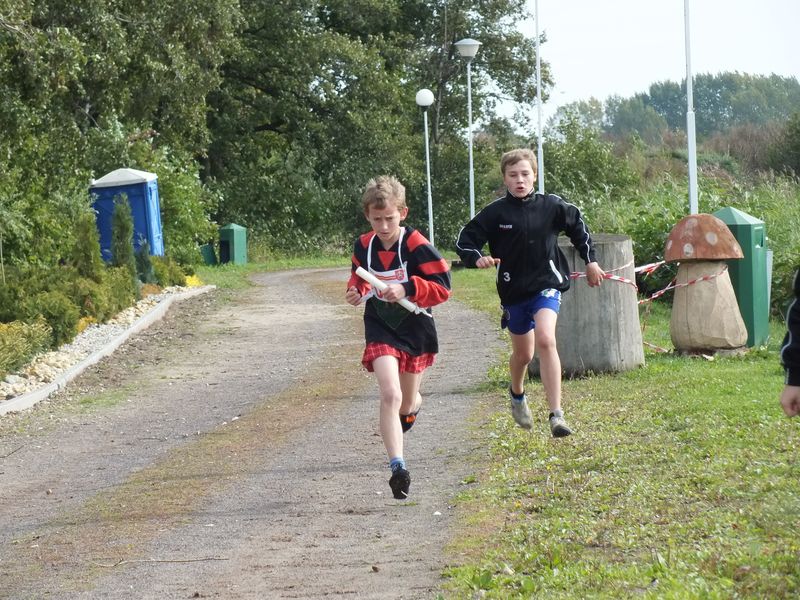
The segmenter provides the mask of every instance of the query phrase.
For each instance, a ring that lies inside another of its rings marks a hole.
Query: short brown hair
[[[525,148],[519,148],[508,151],[502,155],[500,164],[501,172],[504,176],[507,167],[515,164],[523,160],[529,161],[533,169],[534,173],[538,172],[538,165],[535,153],[531,149]]]
[[[362,204],[365,214],[368,213],[370,207],[374,207],[378,209],[385,209],[391,202],[399,210],[406,208],[405,188],[394,176],[380,176],[370,179],[367,183],[362,198]]]

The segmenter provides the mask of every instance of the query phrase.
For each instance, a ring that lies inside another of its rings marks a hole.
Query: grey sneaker
[[[552,435],[557,438],[569,436],[572,432],[571,428],[567,424],[563,416],[564,415],[551,413],[549,418],[549,422]]]
[[[518,402],[511,398],[511,410],[513,418],[518,425],[524,429],[531,429],[533,424],[532,415],[527,403],[527,399],[523,399],[522,402]]]

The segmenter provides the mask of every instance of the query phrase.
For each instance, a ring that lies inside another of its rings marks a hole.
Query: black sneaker
[[[411,413],[407,415],[400,414],[400,419],[401,427],[404,434],[411,429],[415,422],[420,411],[419,409],[415,412]]]
[[[405,499],[408,497],[411,480],[409,471],[403,468],[400,468],[394,471],[389,481],[389,484],[392,490],[395,499]]]

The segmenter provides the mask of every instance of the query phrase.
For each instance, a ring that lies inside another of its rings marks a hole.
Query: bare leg
[[[511,388],[514,394],[522,394],[524,390],[525,379],[527,374],[527,369],[529,364],[533,359],[536,337],[533,329],[529,332],[521,335],[511,334],[512,352],[509,361],[509,365]]]
[[[400,384],[402,392],[402,402],[399,410],[400,414],[407,415],[417,411],[421,407],[422,399],[419,390],[422,378],[422,373],[400,373]]]
[[[380,396],[380,429],[383,442],[390,459],[403,456],[403,441],[401,425],[398,417],[402,400],[401,378],[399,372],[398,360],[394,357],[386,355],[379,357],[373,361],[373,369],[378,381]]]
[[[534,316],[536,327],[536,352],[539,358],[541,378],[550,411],[561,409],[561,365],[556,342],[555,331],[558,314],[551,309],[542,308]]]

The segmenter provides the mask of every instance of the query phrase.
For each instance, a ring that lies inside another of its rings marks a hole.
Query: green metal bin
[[[247,259],[246,228],[236,224],[229,224],[220,228],[219,233],[219,263],[225,263],[230,262],[234,264],[247,264]]]
[[[747,346],[752,347],[765,344],[769,336],[769,307],[770,295],[767,259],[766,234],[764,222],[750,215],[732,207],[727,207],[712,213],[727,225],[741,247],[745,258],[727,261],[730,277],[737,299],[738,305],[748,333]]]

